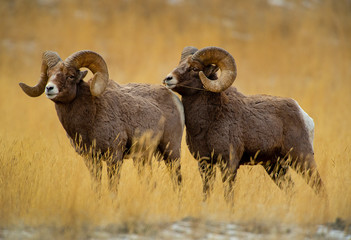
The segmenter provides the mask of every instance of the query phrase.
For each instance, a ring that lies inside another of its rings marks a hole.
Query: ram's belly
[[[283,123],[279,119],[274,116],[266,116],[265,118],[261,118],[260,121],[254,121],[258,119],[257,118],[250,120],[248,120],[244,129],[247,129],[243,132],[244,146],[245,152],[252,157],[260,157],[265,159],[280,154],[280,150],[282,145],[283,137]]]

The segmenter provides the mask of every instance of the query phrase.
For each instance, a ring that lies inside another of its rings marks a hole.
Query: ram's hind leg
[[[291,165],[291,166],[298,174],[302,176],[315,192],[315,193],[320,195],[322,196],[326,196],[326,190],[323,182],[319,173],[317,169],[317,165],[312,154],[298,157],[294,158],[296,159]]]
[[[107,162],[107,166],[108,184],[109,190],[116,193],[118,192],[118,186],[120,178],[122,166],[123,164],[123,159],[120,159],[114,162]]]
[[[154,153],[157,146],[158,139],[158,135],[153,133],[152,131],[148,131],[133,139],[133,145],[131,149],[131,155],[133,159],[134,166],[137,168],[139,177],[140,176],[145,176],[147,179],[152,177],[152,158]]]
[[[138,154],[133,156],[133,164],[137,169],[138,175],[141,176],[147,171],[151,173],[152,169],[152,157],[151,157],[148,155],[147,155]]]
[[[317,165],[314,159],[313,143],[314,135],[314,123],[312,118],[296,103],[299,108],[300,113],[304,123],[305,131],[302,131],[299,136],[299,142],[297,143],[293,138],[289,138],[285,140],[285,144],[286,150],[290,149],[291,165],[292,168],[305,179],[305,180],[314,190],[317,194],[321,194],[326,196],[326,191],[323,183],[319,173],[317,169]],[[289,136],[295,136],[296,132],[292,130],[286,134]]]
[[[158,146],[158,150],[162,157],[168,170],[170,173],[174,186],[176,186],[181,187],[182,181],[181,169],[180,156],[181,151],[180,150],[180,140],[176,143],[172,142],[165,145],[162,141]]]
[[[153,174],[152,167],[152,162],[153,152],[144,145],[141,149],[140,147],[136,152],[134,148],[134,150],[132,155],[133,161],[133,163],[137,170],[138,174],[139,180],[146,183],[146,184],[150,185],[152,178]]]
[[[278,187],[282,190],[287,194],[291,194],[291,191],[294,186],[294,183],[291,177],[288,173],[289,166],[282,160],[279,159],[274,163],[269,162],[263,165],[263,166],[268,174]]]
[[[182,183],[181,166],[179,157],[174,159],[165,159],[165,163],[167,167],[167,168],[170,173],[172,180],[173,184],[179,187],[181,187]]]

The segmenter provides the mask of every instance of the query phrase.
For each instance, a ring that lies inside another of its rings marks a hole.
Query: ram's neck
[[[205,92],[189,96],[182,96],[182,102],[184,107],[185,119],[185,123],[187,130],[187,132],[191,137],[202,136],[207,130],[212,121],[216,120],[213,119],[221,105],[221,94],[217,93]]]
[[[214,110],[215,111],[219,110],[217,108],[221,107],[225,101],[225,95],[221,93],[205,92],[200,92],[200,93],[188,96],[182,96],[182,102],[184,106],[185,115],[191,116],[195,116],[200,113],[202,114],[206,112],[206,114],[210,116],[214,114]],[[187,119],[196,121],[199,118],[196,118],[192,119]]]
[[[81,85],[78,90],[76,98],[72,102],[64,104],[65,103],[55,103],[55,106],[57,113],[59,119],[68,136],[74,140],[76,140],[78,136],[81,136],[84,143],[91,143],[93,139],[90,139],[91,134],[94,124],[94,118],[96,114],[96,108],[94,103],[93,98],[90,93],[89,86],[87,85]]]

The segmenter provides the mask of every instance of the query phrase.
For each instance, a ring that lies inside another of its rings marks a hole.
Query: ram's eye
[[[192,67],[191,70],[194,71],[198,71],[200,70],[196,67]]]
[[[75,78],[75,76],[74,75],[71,75],[67,76],[67,79],[72,80],[76,79]]]

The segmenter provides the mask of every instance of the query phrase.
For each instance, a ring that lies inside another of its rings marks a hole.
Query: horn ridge
[[[89,50],[82,50],[73,54],[65,60],[65,65],[74,67],[78,69],[85,67],[89,69],[94,75],[93,79],[90,86],[90,90],[93,96],[97,96],[101,94],[105,89],[107,85],[109,77],[107,65],[103,58],[97,53]]]
[[[193,59],[201,62],[205,65],[215,64],[220,68],[221,72],[221,76],[216,80],[211,80],[207,78],[203,72],[199,72],[199,76],[205,88],[206,89],[213,92],[220,92],[225,90],[230,87],[235,80],[237,74],[237,70],[236,66],[235,61],[231,54],[225,50],[221,48],[217,47],[206,47],[198,51],[193,55]]]
[[[186,58],[191,55],[193,55],[196,51],[197,53],[198,49],[194,47],[190,46],[188,46],[184,48],[181,54],[181,58],[180,62],[181,62]]]
[[[62,61],[62,60],[56,52],[50,51],[46,51],[44,52],[42,57],[43,61],[45,61],[49,69],[50,68],[51,68],[55,66],[58,62]]]

